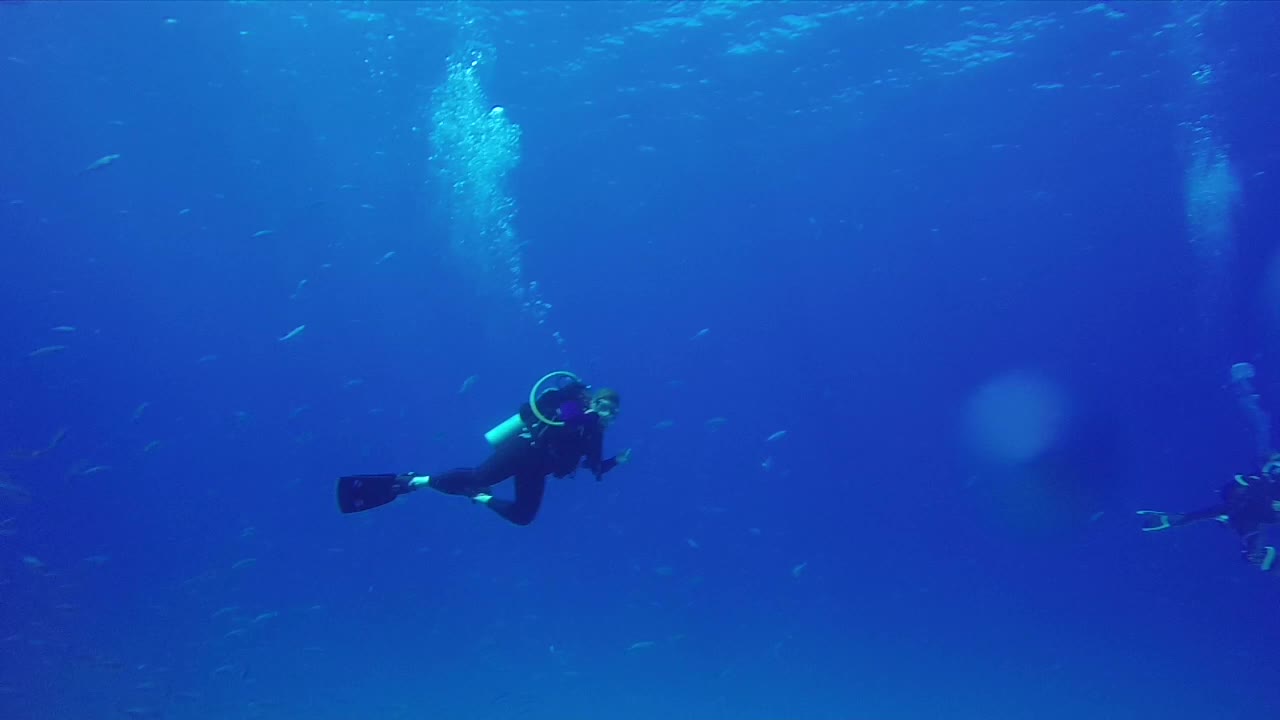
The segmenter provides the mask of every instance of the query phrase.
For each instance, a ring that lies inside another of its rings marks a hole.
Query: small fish
[[[71,333],[76,332],[76,327],[67,325],[62,325],[51,328],[50,332],[61,333]]]
[[[23,504],[30,502],[32,496],[30,492],[23,487],[13,483],[2,473],[0,473],[0,499],[8,500],[14,503]]]
[[[27,357],[35,358],[60,352],[66,350],[68,346],[62,345],[50,345],[48,346],[41,347],[29,353]]]
[[[149,401],[144,401],[136,407],[132,415],[132,419],[136,421],[140,419],[149,407],[150,403]]]
[[[711,330],[708,328],[703,328],[693,335],[690,339],[691,341],[700,339],[707,336]]]
[[[178,211],[178,215],[180,216],[184,216],[190,214],[191,210],[190,208],[183,208]]]
[[[269,611],[258,615],[251,621],[254,623],[260,623],[278,617],[279,613],[275,611]]]
[[[780,430],[773,433],[766,438],[766,442],[775,442],[780,440],[786,437],[788,433],[786,430]]]
[[[236,562],[232,566],[232,570],[239,570],[251,566],[257,562],[257,558],[245,558]]]
[[[111,466],[107,465],[95,465],[74,474],[83,477],[97,474],[111,469]]]
[[[627,649],[627,652],[655,647],[656,642],[652,641],[639,641],[630,645]]]
[[[396,251],[389,251],[382,256],[375,264],[380,265],[387,261],[396,256]]]
[[[804,571],[807,566],[807,562],[802,562],[792,568],[791,573],[795,578],[799,578]]]
[[[277,340],[283,342],[288,341],[297,337],[305,330],[306,326],[305,324],[298,326]]]
[[[656,423],[653,427],[656,430],[665,430],[673,428],[675,425],[675,420],[663,420]]]
[[[60,443],[64,440],[68,432],[69,428],[64,427],[57,430],[46,447],[42,452],[42,454],[57,448]]]
[[[14,453],[20,455],[25,455],[32,459],[38,458],[55,450],[61,443],[68,431],[68,428],[60,428],[54,435],[45,447],[28,453]]]
[[[152,452],[162,444],[157,440],[153,440],[145,445],[141,451],[145,454]]]
[[[459,390],[459,394],[464,394],[471,388],[478,379],[478,375],[471,375],[464,380]]]
[[[265,230],[260,230],[252,234],[251,239],[257,239],[267,237],[273,235],[275,231],[273,230],[267,229]]]
[[[239,610],[239,606],[226,606],[217,610],[211,615],[211,619],[216,619],[224,615],[231,614]]]
[[[91,163],[80,171],[80,174],[83,174],[99,170],[116,162],[122,156],[119,154],[110,154],[102,157]]]

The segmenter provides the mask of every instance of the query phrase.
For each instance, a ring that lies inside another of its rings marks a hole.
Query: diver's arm
[[[1256,566],[1264,572],[1271,572],[1276,565],[1277,551],[1275,547],[1266,544],[1266,538],[1264,530],[1260,528],[1241,536],[1241,553],[1244,560]]]
[[[619,465],[628,462],[630,455],[630,449],[609,458],[602,460],[604,431],[599,430],[594,433],[594,438],[591,448],[583,460],[583,466],[591,471],[597,480],[601,480],[604,475]]]
[[[616,466],[616,458],[602,459],[604,431],[598,425],[592,430],[589,448],[583,460],[582,465],[593,473],[597,480],[601,480],[603,475]]]
[[[612,457],[600,461],[594,466],[589,466],[597,480],[601,480],[604,474],[616,467],[619,463],[616,457]]]

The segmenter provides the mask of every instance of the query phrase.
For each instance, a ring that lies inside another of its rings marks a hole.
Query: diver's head
[[[620,397],[617,391],[609,388],[600,388],[593,393],[590,404],[590,411],[598,416],[602,424],[606,427],[615,420],[620,409]]]

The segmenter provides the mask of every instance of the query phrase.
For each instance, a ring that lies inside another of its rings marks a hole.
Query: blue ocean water
[[[607,3],[0,2],[0,712],[2,718],[280,719],[549,718],[1275,718],[1280,582],[1241,561],[1236,537],[1219,526],[1142,534],[1134,511],[1202,508],[1233,474],[1258,471],[1249,426],[1228,384],[1231,363],[1254,362],[1264,407],[1280,412],[1280,281],[1276,242],[1280,213],[1280,8],[1270,3]],[[518,528],[463,498],[421,492],[369,513],[339,514],[333,484],[343,474],[442,470],[484,459],[483,432],[512,413],[542,374],[562,368],[621,391],[623,410],[605,449],[633,448],[633,461],[606,476],[553,479],[536,523]]]

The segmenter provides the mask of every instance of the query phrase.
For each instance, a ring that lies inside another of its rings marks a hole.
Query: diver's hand
[[[623,465],[629,463],[631,458],[631,454],[632,450],[629,448],[623,451],[616,456],[616,463],[619,465]]]
[[[1167,513],[1159,511],[1141,510],[1136,512],[1140,516],[1143,527],[1142,530],[1147,532],[1163,530],[1173,527],[1176,522],[1181,519],[1180,515]]]

